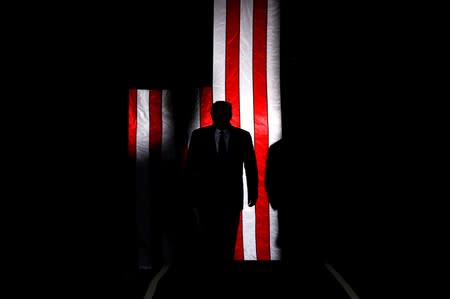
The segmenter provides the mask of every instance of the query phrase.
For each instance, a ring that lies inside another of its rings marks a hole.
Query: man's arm
[[[277,209],[278,205],[277,198],[275,193],[277,189],[276,184],[274,181],[275,180],[277,175],[274,171],[275,165],[274,166],[273,150],[273,146],[269,147],[266,161],[266,165],[264,181],[266,191],[272,208]]]
[[[283,175],[284,173],[280,167],[282,167],[282,159],[285,159],[281,150],[281,140],[269,146],[267,157],[266,160],[266,165],[264,182],[268,197],[271,205],[274,210],[278,209],[280,204],[279,200],[284,197],[280,194],[283,192],[282,183],[286,184],[285,179],[286,179]]]
[[[256,158],[255,150],[252,141],[251,136],[248,132],[244,132],[244,145],[245,153],[244,165],[246,173],[248,194],[248,206],[252,207],[255,205],[258,197],[258,174]]]

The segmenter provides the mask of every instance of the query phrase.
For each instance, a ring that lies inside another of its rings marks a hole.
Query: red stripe
[[[149,101],[150,130],[150,136],[149,141],[150,151],[152,155],[159,156],[161,150],[162,138],[162,97],[161,90],[150,90]]]
[[[258,202],[255,208],[256,218],[256,251],[258,260],[270,260],[270,242],[269,219],[269,207],[268,198],[264,186],[261,182],[264,182],[265,164],[268,149],[267,88],[267,79],[266,72],[267,68],[266,61],[267,35],[267,0],[254,0],[253,31],[253,93],[254,103],[255,149],[257,161],[259,182],[258,196]]]
[[[212,124],[212,120],[210,115],[210,111],[212,103],[212,88],[210,87],[203,87],[202,89],[201,87],[200,104],[200,127],[202,127],[207,126]]]
[[[137,90],[133,88],[129,89],[128,114],[128,156],[135,159],[136,157],[136,142],[137,120]]]
[[[240,110],[239,87],[239,50],[240,28],[240,0],[227,0],[226,14],[226,35],[225,64],[225,95],[226,99],[222,99],[228,101],[232,104],[232,117],[231,124],[240,128]],[[243,244],[242,221],[242,212],[241,215],[237,235],[234,260],[244,260]]]

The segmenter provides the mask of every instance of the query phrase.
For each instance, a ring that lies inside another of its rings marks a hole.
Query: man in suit
[[[258,177],[255,153],[250,133],[240,128],[231,125],[232,111],[231,103],[224,101],[215,101],[210,109],[213,125],[197,129],[192,132],[187,157],[187,171],[191,193],[195,206],[201,235],[204,259],[222,262],[229,262],[233,260],[238,226],[241,212],[244,202],[244,192],[243,169],[245,169],[248,197],[248,206],[252,207],[256,204],[258,193]]]

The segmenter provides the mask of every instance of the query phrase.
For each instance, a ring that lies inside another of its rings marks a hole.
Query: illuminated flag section
[[[279,0],[215,0],[214,4],[213,41],[213,74],[212,101],[224,100],[232,102],[233,114],[232,124],[240,127],[250,132],[253,138],[257,158],[259,177],[259,197],[256,206],[250,208],[245,201],[240,225],[236,248],[235,259],[240,260],[276,260],[280,258],[280,253],[276,243],[278,228],[277,214],[270,206],[264,186],[264,177],[267,152],[270,145],[281,138],[280,65],[280,13]]]
[[[144,163],[155,158],[165,160],[175,159],[176,151],[174,143],[174,127],[173,104],[170,90],[152,89],[154,90],[129,88],[128,115],[128,151],[129,157],[134,157],[137,164]],[[141,173],[136,176],[140,177]]]
[[[280,13],[279,0],[214,0],[213,20],[213,86],[196,88],[193,95],[194,101],[180,106],[180,101],[188,99],[175,97],[170,90],[158,89],[144,89],[130,88],[129,93],[129,116],[128,153],[136,162],[136,190],[137,202],[145,203],[155,185],[145,183],[159,178],[152,178],[152,163],[158,164],[158,161],[182,161],[185,157],[188,140],[175,139],[175,133],[189,136],[194,129],[212,124],[210,113],[211,104],[216,101],[225,100],[232,103],[233,111],[232,124],[250,132],[256,152],[259,180],[259,196],[256,206],[248,207],[246,189],[244,196],[244,205],[239,226],[235,254],[235,260],[279,260],[280,252],[276,244],[278,232],[277,212],[271,208],[264,185],[265,165],[269,146],[281,138],[280,59]],[[191,120],[187,126],[173,118],[188,112]],[[148,208],[143,204],[137,211],[137,217],[148,218]],[[137,233],[145,237],[150,234],[148,222],[143,221],[142,231]],[[174,106],[178,107],[175,114]],[[188,106],[193,109],[184,109]]]
[[[152,226],[152,197],[159,192],[161,176],[160,167],[162,161],[174,160],[176,155],[176,149],[174,145],[174,131],[173,104],[171,91],[156,89],[155,90],[130,88],[128,94],[128,156],[135,161],[135,171],[136,217],[139,252],[138,255],[138,263],[140,268],[146,268],[151,267],[153,256],[152,252],[156,250],[160,246],[154,238],[155,232]]]

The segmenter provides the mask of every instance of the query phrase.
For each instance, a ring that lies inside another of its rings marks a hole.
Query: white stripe
[[[253,27],[253,1],[249,0],[240,2],[240,24],[239,57],[239,87],[240,109],[240,125],[242,129],[249,131],[252,136],[253,144],[254,142],[254,124],[253,93],[253,67],[252,63]],[[256,260],[256,244],[255,207],[248,207],[248,202],[246,178],[244,173],[244,207],[242,215],[243,249],[244,247],[244,260]]]
[[[136,143],[136,162],[142,162],[148,160],[149,150],[149,90],[142,90],[138,89],[137,92],[137,120]]]
[[[139,236],[145,244],[138,252],[138,260],[139,267],[151,266],[151,258],[145,252],[148,246],[152,246],[149,236],[151,229],[149,226],[148,216],[145,212],[149,208],[148,204],[149,188],[148,184],[149,176],[149,167],[148,163],[149,151],[149,94],[148,90],[137,90],[136,116],[137,120],[136,137],[136,180],[135,184],[136,190],[136,219],[138,226],[137,228]]]
[[[282,134],[281,128],[281,108],[280,85],[280,15],[279,0],[268,0],[267,40],[267,90],[268,112],[268,128],[269,146],[281,138]],[[278,234],[278,221],[277,212],[270,206],[269,211],[270,233],[270,248],[271,260],[280,260],[280,248],[276,245],[276,241]]]
[[[220,100],[225,100],[225,68],[226,36],[226,0],[214,0],[214,18],[213,27],[214,27],[213,42],[213,102]]]
[[[162,90],[162,100],[161,98],[162,111],[161,115],[162,119],[162,126],[161,157],[163,161],[170,160],[174,160],[175,158],[174,131],[174,122],[173,107],[172,94],[170,90]]]

